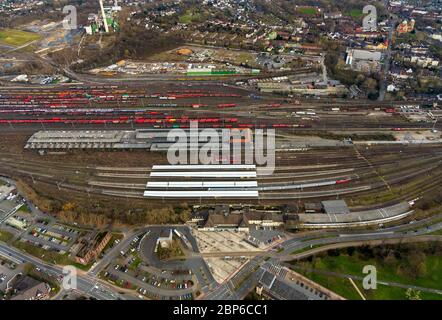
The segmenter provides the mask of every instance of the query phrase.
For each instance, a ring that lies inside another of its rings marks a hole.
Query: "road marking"
[[[354,287],[363,300],[366,300],[365,296],[364,296],[355,283],[352,278],[348,277],[350,278],[348,278],[351,283]]]
[[[5,222],[19,210],[24,204],[22,203],[16,206],[0,220],[0,224],[3,224]]]
[[[20,260],[16,258],[6,254],[2,252],[0,252],[0,256],[2,256],[8,260],[9,260],[17,264],[21,264],[21,261]]]
[[[394,234],[393,230],[388,232],[376,232],[372,233],[358,234],[339,234],[339,237],[356,237],[371,236],[386,235],[390,234]]]
[[[383,211],[384,210],[380,209],[378,211],[382,218],[386,218],[385,217],[383,213]]]

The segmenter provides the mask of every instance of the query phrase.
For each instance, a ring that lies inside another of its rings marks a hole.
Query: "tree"
[[[63,211],[71,211],[75,209],[76,205],[77,204],[70,202],[68,202],[64,204],[62,208]]]
[[[421,292],[412,288],[408,288],[406,291],[406,298],[409,300],[421,300]]]
[[[179,214],[179,218],[181,222],[186,222],[190,220],[191,216],[191,210],[189,209],[187,209],[183,211]]]
[[[362,88],[368,92],[371,92],[376,90],[378,84],[376,80],[372,78],[367,78],[362,84]]]

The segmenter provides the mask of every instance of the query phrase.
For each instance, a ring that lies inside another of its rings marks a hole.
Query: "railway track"
[[[399,186],[433,170],[438,166],[429,166],[433,162],[441,160],[442,153],[439,148],[419,147],[398,147],[396,148],[375,148],[364,151],[364,156],[371,159],[371,167],[363,161],[357,159],[353,151],[347,151],[343,156],[340,151],[316,150],[299,154],[295,153],[299,165],[282,165],[273,179],[262,179],[262,186],[277,189],[272,192],[262,191],[262,200],[290,200],[314,197],[332,197],[337,195],[354,194],[368,194],[381,190],[386,187],[380,184],[367,184],[368,181],[377,177],[369,171],[372,167],[384,169],[389,168],[382,174],[392,186]],[[27,160],[25,154],[0,152],[0,168],[6,170],[9,175],[22,177],[50,184],[59,188],[71,190],[89,194],[93,193],[107,196],[132,197],[142,198],[142,192],[148,177],[148,167],[126,168],[120,168],[97,166],[85,166],[42,160]],[[322,190],[313,188],[309,192],[282,192],[285,186],[289,187],[301,183],[322,181],[333,178],[344,178],[351,174],[352,187],[348,188],[342,188]],[[437,187],[437,183],[424,182],[419,184],[419,188],[411,189],[415,192],[422,190],[432,190]],[[312,159],[321,157],[323,163],[304,165],[304,163],[315,163]],[[317,168],[317,171],[302,172],[308,168]],[[105,180],[91,180],[92,177],[99,177]],[[436,175],[431,178],[440,181],[440,176]],[[420,170],[415,169],[420,166],[428,166]],[[143,178],[142,184],[135,181]],[[396,164],[401,164],[402,168],[396,168]],[[319,177],[314,179],[304,179],[309,177]],[[390,158],[386,160],[381,159],[386,156]],[[344,160],[351,154],[352,158]],[[387,149],[391,154],[386,154]],[[352,166],[346,168],[342,166]],[[122,179],[121,183],[117,179]]]

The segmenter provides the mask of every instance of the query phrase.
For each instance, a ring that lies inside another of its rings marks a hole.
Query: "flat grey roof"
[[[366,221],[389,218],[408,212],[410,209],[410,205],[406,202],[401,202],[401,203],[388,207],[384,208],[367,210],[365,211],[354,212],[347,214],[298,214],[300,224],[325,224],[342,223],[346,223]]]
[[[352,49],[353,53],[353,57],[354,59],[367,60],[371,60],[378,61],[381,59],[382,55],[382,53],[378,51],[373,51],[357,49]]]
[[[350,211],[345,201],[343,200],[330,200],[326,201],[322,201],[322,205],[326,213],[331,214],[346,214],[350,213]]]

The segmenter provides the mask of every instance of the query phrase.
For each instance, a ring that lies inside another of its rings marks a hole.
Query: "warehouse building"
[[[380,70],[381,66],[382,53],[378,51],[367,50],[359,49],[348,48],[347,50],[346,65],[350,66],[352,70],[368,72],[376,72]]]
[[[117,150],[144,149],[152,151],[167,151],[172,144],[176,147],[175,141],[168,141],[168,136],[171,129],[140,129],[136,130],[104,130],[100,131],[96,130],[69,130],[39,131],[33,134],[28,140],[24,149],[35,150],[73,150],[77,149],[84,150]],[[190,145],[191,135],[195,133],[199,135],[198,148],[207,144],[208,140],[204,140],[200,134],[202,129],[196,129],[193,132],[188,129],[180,129],[186,133],[187,143],[183,144],[183,147]],[[215,146],[221,150],[226,143],[221,142]],[[220,137],[224,135],[221,129],[216,129]],[[238,142],[231,139],[232,149],[237,145],[232,142]],[[243,142],[248,142],[247,136]]]
[[[354,212],[350,212],[346,214],[337,214],[333,213],[325,214],[298,214],[299,221],[297,223],[298,227],[303,228],[328,228],[349,227],[353,227],[375,225],[379,225],[406,217],[410,215],[415,211],[412,208],[413,202],[402,202],[388,207]],[[330,212],[340,212],[344,209],[337,206],[330,206]]]
[[[137,140],[135,131],[89,131],[74,130],[70,131],[40,131],[35,133],[27,142],[24,149],[45,150],[47,149],[52,150],[87,149],[129,149],[134,148],[149,149],[150,147],[149,141]]]
[[[350,213],[350,211],[345,201],[346,200],[326,200],[328,201],[316,202],[306,202],[304,205],[305,213],[308,214],[346,214]]]

